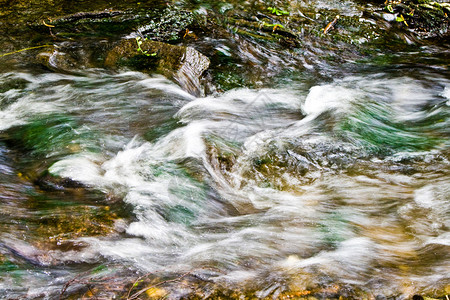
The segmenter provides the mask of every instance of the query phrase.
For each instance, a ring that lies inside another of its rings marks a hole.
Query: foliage
[[[142,49],[141,46],[143,42],[143,39],[140,37],[136,37],[136,41],[138,46],[137,51],[147,56],[155,56],[157,55],[156,51],[155,53],[149,53],[149,51],[145,50]]]
[[[278,9],[279,8],[273,7],[268,7],[267,10],[271,12],[271,13],[276,15],[278,16],[287,15],[291,14],[287,11]]]
[[[52,45],[41,45],[39,46],[30,47],[22,49],[21,49],[14,51],[2,54],[0,54],[0,57],[2,57],[18,53],[25,51],[36,49],[48,47],[52,47]]]
[[[399,22],[403,22],[407,27],[408,25],[403,15],[401,13],[398,17],[397,15],[396,21]]]
[[[273,28],[272,29],[272,31],[275,32],[277,28],[280,28],[284,29],[284,26],[283,25],[278,23],[274,24],[266,23],[268,22],[264,22],[263,21],[262,26],[267,27]]]
[[[394,12],[393,8],[391,4],[388,5],[384,8],[390,12],[390,13],[394,13]]]

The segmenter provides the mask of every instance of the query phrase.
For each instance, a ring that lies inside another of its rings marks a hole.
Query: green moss
[[[75,238],[84,236],[105,235],[114,232],[113,223],[118,218],[116,213],[112,212],[108,206],[100,207],[81,205],[68,206],[55,208],[49,210],[40,210],[41,215],[36,225],[36,233],[39,236],[47,238],[43,241],[57,244]]]
[[[80,13],[54,18],[52,21],[48,21],[48,25],[54,26],[52,31],[57,35],[67,37],[80,36],[114,36],[121,33],[129,33],[137,30],[143,36],[154,40],[163,41],[171,41],[178,40],[181,32],[194,22],[194,18],[192,13],[172,7],[161,8],[155,7],[151,10],[133,10],[121,11],[117,10],[109,11],[96,11]],[[43,24],[39,22],[36,26],[45,28]]]
[[[140,33],[145,37],[153,40],[166,41],[174,41],[179,39],[181,32],[194,22],[194,17],[192,13],[170,7],[163,10],[157,17],[152,19],[144,25],[138,28],[138,32]]]
[[[232,70],[226,70],[228,71],[220,72],[220,71],[214,74],[214,80],[216,85],[219,90],[225,91],[236,88],[243,87],[245,86],[245,80],[241,73],[236,72],[238,71]]]

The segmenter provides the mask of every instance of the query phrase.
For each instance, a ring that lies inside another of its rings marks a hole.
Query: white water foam
[[[442,96],[448,99],[446,103],[447,106],[450,106],[450,86],[446,86],[443,91],[442,94]]]
[[[348,78],[331,84],[315,86],[308,91],[262,90],[239,89],[217,96],[195,99],[180,92],[175,86],[144,77],[134,82],[146,92],[155,89],[182,106],[175,115],[184,126],[173,129],[149,143],[138,135],[127,140],[120,150],[106,148],[102,155],[84,152],[59,160],[49,169],[53,174],[71,178],[120,197],[133,208],[134,217],[126,226],[127,237],[93,237],[80,239],[91,246],[83,250],[87,257],[103,256],[147,271],[168,270],[179,272],[202,266],[221,266],[219,280],[236,284],[254,280],[264,270],[279,270],[289,273],[307,272],[315,276],[318,268],[326,275],[350,284],[365,284],[376,272],[372,269],[379,264],[388,266],[401,264],[402,257],[410,258],[422,242],[446,244],[447,237],[440,228],[427,222],[429,215],[413,221],[420,224],[419,241],[403,233],[403,223],[416,206],[437,212],[443,206],[442,193],[425,186],[417,189],[417,177],[388,169],[389,165],[400,166],[405,157],[396,161],[380,157],[371,161],[358,157],[356,146],[337,140],[333,131],[315,119],[325,112],[338,113],[337,120],[354,110],[355,106],[371,99],[401,112],[407,92],[395,96],[383,90],[382,80],[364,80],[360,78]],[[285,165],[275,166],[292,185],[279,188],[264,184],[273,170],[260,178],[253,177],[255,161],[274,150],[294,156],[297,165],[305,165],[312,169],[303,175],[293,172]],[[234,144],[230,147],[237,157],[229,171],[224,171],[210,162],[211,147],[220,148],[207,140],[215,136]],[[341,157],[348,158],[356,176],[340,165],[327,166],[328,160]],[[424,104],[423,92],[416,100],[418,107]],[[225,134],[233,129],[238,129],[239,135]],[[404,78],[405,89],[411,88],[409,81]],[[412,208],[401,210],[404,203],[410,204]],[[437,214],[444,222],[448,219],[444,214]],[[312,179],[306,184],[301,180],[308,176]],[[144,99],[133,99],[138,103],[145,103]],[[375,167],[365,168],[370,161]],[[300,111],[308,115],[303,120]],[[112,106],[117,99],[110,99]]]
[[[338,111],[348,111],[351,103],[355,98],[357,99],[359,95],[358,91],[334,85],[323,85],[319,86],[315,86],[311,88],[307,97],[303,105],[302,104],[302,109],[305,114],[311,114],[315,115],[319,114],[328,110]]]

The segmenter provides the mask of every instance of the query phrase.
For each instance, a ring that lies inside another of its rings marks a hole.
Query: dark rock
[[[81,69],[91,68],[96,66],[91,62],[91,55],[87,49],[75,47],[64,47],[64,44],[57,47],[50,47],[47,51],[39,53],[37,56],[37,61],[50,69],[60,71],[71,73]],[[70,50],[67,48],[73,48]]]
[[[428,1],[424,1],[410,0],[411,1],[394,2],[390,3],[391,11],[396,17],[393,22],[396,22],[406,28],[413,29],[418,36],[424,38],[439,38],[448,36],[449,32],[449,25],[450,3],[440,3]]]
[[[59,177],[50,175],[48,171],[45,172],[33,182],[42,190],[47,191],[65,191],[81,189],[81,190],[87,188],[84,184],[73,180],[69,178]]]
[[[150,10],[146,9],[142,10],[128,10],[124,11],[116,10],[110,10],[87,12],[81,12],[70,15],[60,17],[34,24],[34,28],[43,31],[50,31],[54,36],[69,37],[82,37],[91,36],[114,37],[120,34],[129,34],[136,31],[142,36],[151,39],[161,41],[171,41],[179,39],[181,34],[194,20],[192,13],[172,7],[156,8]]]

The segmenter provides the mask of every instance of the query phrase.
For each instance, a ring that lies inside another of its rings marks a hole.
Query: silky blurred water
[[[0,77],[1,97],[0,189],[1,193],[1,257],[0,290],[3,297],[55,297],[67,280],[100,264],[116,270],[120,268],[169,274],[182,274],[190,271],[202,278],[228,288],[256,291],[260,298],[290,289],[312,290],[336,285],[374,295],[445,294],[449,284],[449,167],[449,80],[430,71],[419,79],[380,72],[362,76],[351,75],[328,82],[305,83],[297,79],[270,89],[237,89],[204,98],[195,98],[165,78],[134,72],[111,74],[99,69],[91,69],[77,75],[17,73],[2,73]],[[66,239],[59,230],[58,243],[49,245],[50,234],[39,225],[54,214],[59,223],[69,214],[82,214],[78,207],[89,207],[88,220],[106,209],[117,210],[105,230],[75,234],[71,227]],[[36,182],[37,170],[46,170],[52,176],[81,183],[84,187],[43,190]],[[119,215],[124,206],[128,211]]]
[[[286,299],[311,295],[317,298],[411,299],[414,294],[443,299],[450,293],[450,139],[450,78],[448,74],[448,43],[415,40],[410,30],[398,31],[382,17],[368,17],[364,12],[377,10],[367,1],[274,1],[271,6],[291,12],[283,21],[288,29],[291,22],[299,22],[299,45],[286,45],[262,32],[237,33],[240,28],[227,21],[244,19],[252,22],[268,14],[266,1],[171,1],[124,1],[112,4],[108,1],[41,1],[33,2],[14,1],[0,4],[0,174],[0,298],[9,299],[122,298],[143,287],[159,287],[144,295],[171,299],[246,298]],[[207,17],[217,23],[211,32],[200,28],[181,34],[179,44],[195,48],[211,60],[202,82],[206,97],[195,97],[168,78],[150,72],[97,68],[102,45],[137,34],[129,32],[95,36],[93,32],[62,35],[41,25],[43,20],[82,11],[123,10],[127,12],[153,10],[170,7],[191,10],[200,21]],[[38,58],[51,54],[53,44],[63,63],[65,55],[82,58],[86,65],[42,65]],[[326,36],[322,28],[338,14],[356,19],[358,23],[337,27]],[[387,38],[382,41],[356,28],[369,23],[385,30]],[[38,44],[45,47],[13,53]]]

